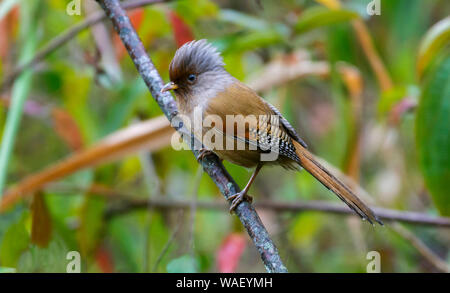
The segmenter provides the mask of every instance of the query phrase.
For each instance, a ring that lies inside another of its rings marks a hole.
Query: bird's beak
[[[170,90],[174,90],[178,88],[178,85],[173,82],[170,82],[163,86],[163,87],[160,92],[162,93],[166,92]]]

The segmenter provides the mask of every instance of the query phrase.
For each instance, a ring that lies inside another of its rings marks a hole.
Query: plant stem
[[[0,155],[0,193],[1,195],[6,181],[9,160],[11,155],[20,121],[22,116],[24,104],[29,92],[32,80],[32,74],[31,70],[26,70],[14,84],[12,91],[11,105],[8,112],[4,131],[1,142]],[[21,3],[21,22],[24,26],[21,30],[21,39],[25,42],[21,53],[19,63],[22,64],[29,60],[33,56],[37,43],[36,27],[37,21],[36,13],[38,9],[37,1],[25,1]]]

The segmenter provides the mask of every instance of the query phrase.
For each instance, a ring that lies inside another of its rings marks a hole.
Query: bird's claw
[[[199,154],[198,154],[197,158],[196,158],[199,163],[203,161],[204,157],[213,153],[213,152],[204,148],[203,148],[199,150]]]
[[[241,192],[235,194],[228,197],[228,201],[229,199],[231,202],[231,206],[229,210],[231,214],[236,209],[238,205],[244,201],[246,201],[252,204],[253,198],[245,192],[241,191]]]

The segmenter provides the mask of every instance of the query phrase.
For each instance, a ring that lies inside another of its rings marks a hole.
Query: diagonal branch
[[[113,23],[115,29],[125,46],[136,67],[151,93],[164,113],[170,121],[177,113],[177,106],[171,94],[167,93],[159,93],[164,83],[150,58],[147,54],[136,32],[133,28],[127,15],[121,6],[118,0],[97,0]],[[249,234],[258,250],[268,272],[288,272],[280,258],[278,251],[252,205],[244,201],[237,207],[236,212],[237,215]],[[204,169],[218,187],[226,199],[230,196],[240,191],[238,186],[233,179],[225,169],[217,157],[209,156],[204,159],[202,163]],[[198,156],[198,151],[193,150],[194,155]]]
[[[440,272],[445,273],[450,273],[450,266],[443,260],[434,252],[429,248],[426,245],[421,239],[416,236],[410,231],[398,223],[394,223],[390,228],[397,233],[409,242],[412,246],[416,248],[421,255]]]

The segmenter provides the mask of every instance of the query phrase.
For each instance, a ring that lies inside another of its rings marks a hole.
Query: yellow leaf
[[[339,0],[317,0],[315,1],[330,9],[340,9],[341,7],[341,2],[340,4]]]

